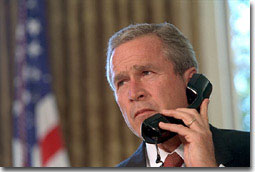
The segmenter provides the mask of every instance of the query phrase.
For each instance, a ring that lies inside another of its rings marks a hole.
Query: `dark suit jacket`
[[[249,132],[245,132],[232,130],[218,129],[210,125],[211,133],[212,131],[214,145],[215,149],[215,154],[216,160],[218,164],[222,164],[226,167],[249,167],[250,165],[250,134]],[[118,167],[146,167],[146,153],[145,142],[143,142],[132,156],[131,156],[116,166]]]

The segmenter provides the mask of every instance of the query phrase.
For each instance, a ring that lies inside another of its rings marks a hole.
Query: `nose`
[[[140,101],[145,99],[147,95],[147,93],[140,82],[135,81],[131,81],[129,87],[130,85],[129,90],[128,97],[130,101]]]

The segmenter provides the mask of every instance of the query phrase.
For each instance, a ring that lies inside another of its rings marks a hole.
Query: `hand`
[[[181,119],[188,127],[181,125],[166,123],[160,122],[159,127],[166,130],[178,133],[180,139],[184,146],[184,162],[187,167],[218,167],[215,159],[214,148],[212,137],[212,134],[209,127],[208,116],[208,109],[209,99],[205,99],[202,103],[200,109],[200,115],[197,110],[193,109],[185,108],[179,108],[175,110],[165,110],[161,112],[163,115],[173,117],[177,119]]]

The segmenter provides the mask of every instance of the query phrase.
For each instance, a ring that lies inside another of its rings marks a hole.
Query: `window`
[[[232,54],[231,60],[234,65],[233,74],[234,78],[233,80],[234,88],[238,96],[238,103],[240,111],[242,115],[242,122],[243,130],[250,131],[250,0],[228,0],[229,14],[230,31],[231,47]]]

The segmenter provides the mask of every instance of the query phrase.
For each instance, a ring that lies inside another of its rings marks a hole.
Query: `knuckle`
[[[176,124],[176,126],[180,128],[184,128],[185,127],[181,124]]]
[[[210,130],[205,130],[201,133],[202,135],[202,136],[206,138],[211,137],[212,137],[212,134]]]
[[[191,111],[194,115],[195,114],[199,112],[195,109],[191,109]]]
[[[185,109],[183,108],[178,108],[175,110],[179,111],[183,111]]]
[[[209,129],[208,134],[208,136],[212,137],[212,133]]]

